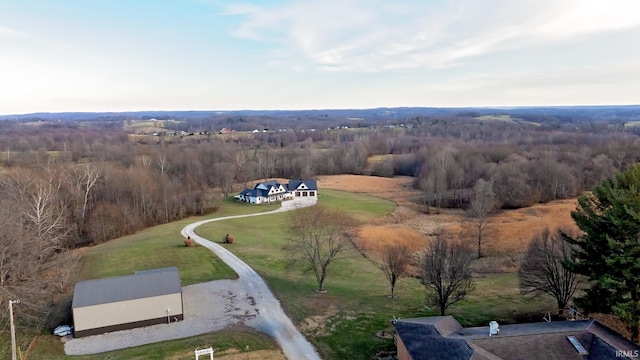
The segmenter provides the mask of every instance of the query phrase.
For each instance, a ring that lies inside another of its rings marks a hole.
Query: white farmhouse
[[[302,198],[313,198],[317,199],[317,184],[316,180],[291,180],[286,184],[281,184],[277,181],[273,180],[259,183],[252,189],[246,189],[234,197],[241,201],[256,204],[276,202],[289,199]]]

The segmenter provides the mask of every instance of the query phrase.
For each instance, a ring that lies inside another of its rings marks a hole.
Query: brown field
[[[398,204],[398,208],[391,214],[373,224],[362,226],[355,241],[358,248],[371,258],[377,258],[381,249],[388,243],[404,243],[416,252],[420,252],[429,242],[432,236],[442,231],[458,233],[464,238],[472,238],[472,223],[465,219],[463,210],[441,210],[439,214],[425,214],[416,200],[420,198],[421,192],[412,188],[413,177],[384,178],[369,176],[348,175],[318,176],[318,188],[335,189],[368,194],[392,200]],[[524,252],[532,236],[546,227],[551,229],[560,228],[576,229],[569,213],[576,208],[576,199],[552,201],[546,204],[539,204],[526,208],[514,210],[503,210],[497,213],[492,220],[483,250],[488,258],[511,258]],[[513,271],[516,264],[507,262],[507,266],[492,266],[491,270]]]
[[[332,175],[330,176],[318,176],[318,188],[324,188],[342,190],[352,192],[368,194],[395,201],[397,204],[417,209],[416,204],[412,200],[419,197],[421,192],[412,188],[414,178],[406,176],[399,176],[392,178],[387,178],[371,176],[355,175]]]

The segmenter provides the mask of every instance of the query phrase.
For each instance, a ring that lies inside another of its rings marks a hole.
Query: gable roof
[[[258,183],[254,188],[255,189],[259,189],[268,190],[272,187],[278,187],[281,185],[278,181],[274,180],[269,180],[271,181],[266,181]]]
[[[167,268],[155,269],[137,272],[133,275],[92,280],[78,282],[75,286],[72,308],[76,308],[115,302],[179,293],[182,292],[178,269],[174,267]]]
[[[239,195],[243,195],[249,197],[260,197],[258,196],[264,197],[268,197],[269,195],[269,191],[261,188],[257,188],[251,189],[246,189],[242,191]]]
[[[616,350],[640,350],[640,348],[623,337],[595,320],[561,321],[506,325],[500,325],[499,335],[489,336],[489,326],[480,327],[462,328],[452,316],[436,317],[398,320],[394,325],[398,335],[414,360],[435,359],[521,359],[524,354],[536,354],[536,358],[542,358],[552,360],[586,360],[616,357]],[[580,355],[568,339],[567,336],[574,336],[587,351],[588,355]],[[449,352],[452,347],[455,351],[454,356]]]
[[[298,189],[299,186],[304,183],[307,186],[308,190],[317,190],[317,181],[315,180],[290,180],[288,184],[288,190],[291,191]]]

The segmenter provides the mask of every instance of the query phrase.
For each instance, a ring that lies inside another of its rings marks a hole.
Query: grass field
[[[170,226],[163,226],[163,233],[158,233],[156,228],[145,230],[137,234],[96,246],[82,258],[80,276],[80,280],[92,279],[133,274],[135,271],[172,266],[176,266],[180,272],[181,281],[183,286],[213,280],[235,278],[235,272],[204,247],[196,246],[187,249],[183,243],[183,238],[179,235],[179,231],[186,223],[177,223]]]
[[[120,238],[94,247],[83,256],[81,263],[80,280],[95,279],[99,278],[132,274],[136,271],[162,267],[175,266],[180,270],[182,286],[213,280],[235,278],[236,274],[212,253],[203,247],[197,246],[186,249],[179,231],[194,219],[187,219],[146,229],[138,233]],[[276,204],[259,206],[253,208],[238,203],[232,198],[226,198],[219,211],[213,214],[209,218],[243,214],[259,211],[269,211],[275,209],[280,206]]]
[[[288,214],[281,213],[268,216],[233,220],[209,224],[197,229],[198,233],[210,239],[218,239],[227,233],[233,234],[236,240],[233,245],[223,244],[259,272],[265,279],[290,315],[326,359],[369,359],[378,351],[392,347],[392,340],[376,338],[375,333],[391,330],[389,321],[393,316],[408,317],[438,315],[437,311],[425,309],[425,293],[423,287],[416,278],[402,278],[396,286],[397,299],[391,299],[386,296],[390,293],[386,278],[380,270],[356,251],[332,264],[325,285],[328,291],[325,295],[315,293],[317,285],[312,274],[301,269],[287,266],[287,257],[283,247]],[[452,308],[449,313],[455,314],[463,325],[483,325],[491,320],[498,320],[504,323],[514,322],[516,316],[533,315],[537,310],[549,308],[549,298],[530,299],[522,296],[516,291],[518,287],[516,274],[500,274],[477,278],[477,291],[464,302]],[[393,211],[394,204],[386,200],[365,195],[339,191],[325,190],[320,193],[320,203],[343,209],[365,223]]]
[[[168,266],[176,266],[180,271],[182,286],[213,280],[237,278],[235,272],[206,249],[200,246],[185,248],[180,231],[183,227],[196,220],[192,218],[150,228],[129,236],[124,237],[87,249],[81,261],[78,279],[83,280],[133,274],[135,271]],[[21,330],[18,325],[18,342],[23,352],[31,346],[30,354],[43,354],[29,356],[29,359],[55,359],[80,358],[64,356],[62,345],[57,337],[49,336],[47,330],[44,334]],[[217,212],[202,218],[212,218],[275,210],[280,204],[253,206],[238,203],[232,198],[226,198]],[[9,358],[10,341],[8,336],[0,336],[0,359]],[[186,340],[178,340],[170,342],[156,344],[160,352],[169,351],[173,348],[184,348],[181,342]],[[129,359],[126,351],[123,356],[118,352],[114,352],[113,359]],[[100,354],[86,359],[104,359]],[[257,344],[251,349],[262,350]]]
[[[510,123],[514,123],[514,119],[509,115],[482,115],[484,116],[477,117],[474,119],[481,121],[494,121]]]
[[[515,124],[535,126],[540,126],[540,124],[535,122],[528,121],[518,118],[513,118],[509,115],[484,115],[473,119],[485,122],[501,122]]]
[[[376,338],[376,333],[391,330],[390,319],[394,316],[401,318],[438,315],[438,310],[425,308],[425,291],[418,279],[402,278],[396,286],[396,299],[390,299],[388,282],[380,270],[355,250],[331,265],[325,286],[329,293],[319,295],[315,291],[317,285],[312,274],[302,268],[288,266],[283,248],[288,213],[278,213],[265,216],[211,223],[198,228],[197,233],[218,242],[227,232],[235,236],[235,244],[223,244],[260,273],[280,300],[285,310],[314,344],[325,359],[369,359],[378,351],[393,348],[392,338]],[[160,226],[92,248],[82,262],[81,279],[128,274],[140,269],[174,265],[180,269],[183,284],[236,276],[231,270],[202,248],[184,248],[180,229],[197,218]],[[533,299],[519,295],[517,275],[513,273],[487,274],[477,279],[475,292],[465,300],[454,306],[447,312],[456,316],[463,326],[486,325],[491,319],[504,323],[534,319],[542,312],[553,307],[553,302],[547,297]],[[183,350],[201,345],[209,337],[215,338],[215,349],[243,348],[242,342],[253,342],[252,349],[269,351],[275,344],[254,339],[254,335],[244,329],[214,333],[200,337],[178,340],[88,357],[65,357],[57,337],[39,335],[28,355],[30,359],[129,359],[156,358],[185,359],[194,357]],[[323,189],[318,200],[323,204],[342,209],[363,223],[368,223],[394,211],[396,207],[394,202],[365,194]],[[208,217],[217,217],[272,210],[280,205],[250,205],[236,203],[231,197],[223,202],[220,211]],[[385,194],[404,197],[404,179],[400,179],[384,190]],[[27,349],[34,337],[26,334],[21,340],[21,349]],[[381,187],[354,184],[355,188],[368,193]],[[7,343],[0,339],[0,348]]]
[[[507,324],[519,322],[531,322],[541,321],[543,314],[549,311],[556,312],[558,307],[552,297],[546,295],[537,297],[521,295],[517,273],[497,273],[495,274],[487,274],[475,280],[476,287],[475,291],[449,311],[463,326],[488,326],[489,322],[494,320],[501,324]],[[439,315],[435,310],[433,315]]]
[[[336,260],[329,269],[330,274],[325,283],[328,294],[315,294],[317,286],[313,276],[299,268],[287,267],[286,254],[282,248],[285,241],[285,230],[288,217],[287,212],[260,217],[232,220],[205,225],[197,229],[198,233],[207,238],[217,239],[229,232],[235,236],[235,243],[225,246],[249,264],[263,276],[294,321],[299,324],[318,348],[324,359],[367,359],[379,349],[390,346],[389,340],[376,340],[373,334],[388,327],[390,318],[395,315],[412,313],[420,308],[423,296],[417,280],[405,279],[398,289],[399,299],[387,299],[388,288],[383,273],[354,250],[343,259]],[[370,221],[393,211],[396,205],[390,201],[366,195],[325,189],[319,194],[319,202],[330,207],[338,207],[362,222]]]
[[[215,358],[218,359],[226,354],[237,354],[241,352],[242,359],[246,359],[245,355],[249,355],[251,359],[262,359],[268,356],[259,355],[274,353],[274,358],[281,358],[276,355],[281,354],[277,343],[264,334],[247,327],[241,327],[228,331],[220,331],[188,338],[147,345],[90,356],[66,356],[63,351],[61,343],[57,337],[49,336],[41,336],[37,338],[33,350],[25,354],[29,360],[72,359],[77,360],[161,360],[165,359],[180,360],[194,359],[194,349],[213,346],[215,350]],[[248,346],[249,352],[244,354]],[[236,356],[231,355],[232,359]]]

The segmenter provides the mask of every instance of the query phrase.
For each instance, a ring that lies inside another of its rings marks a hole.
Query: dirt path
[[[194,230],[199,226],[211,222],[239,218],[258,216],[297,209],[301,207],[314,205],[316,203],[306,200],[290,200],[282,203],[282,207],[273,211],[261,213],[234,216],[205,220],[193,223],[185,227],[181,232],[184,237],[189,236],[201,245],[207,248],[213,252],[239,275],[238,283],[243,289],[248,294],[255,300],[255,308],[258,314],[244,323],[247,325],[253,327],[272,336],[278,343],[289,360],[321,359],[314,348],[297,329],[291,320],[284,312],[278,300],[272,293],[263,279],[248,265],[222,246],[197,235]]]

